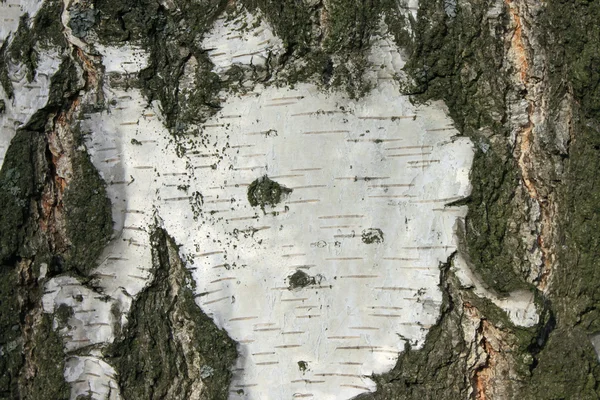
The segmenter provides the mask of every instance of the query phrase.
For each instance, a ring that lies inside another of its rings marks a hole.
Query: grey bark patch
[[[383,243],[384,241],[384,235],[381,229],[377,228],[370,228],[362,231],[362,242],[366,244],[370,244],[377,243],[375,244]]]

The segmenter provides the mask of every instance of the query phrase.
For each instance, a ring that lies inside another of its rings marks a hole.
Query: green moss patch
[[[365,72],[369,65],[366,56],[371,43],[371,36],[376,31],[383,8],[388,4],[388,0],[333,0],[325,2],[301,2],[293,0],[246,0],[242,3],[252,11],[258,8],[273,27],[276,34],[282,39],[285,49],[284,53],[274,65],[282,71],[279,83],[286,83],[290,85],[305,81],[311,81],[324,87],[345,90],[351,98],[361,97],[369,91],[370,87],[363,78]]]
[[[526,247],[520,238],[519,223],[527,218],[526,211],[516,207],[515,196],[519,186],[519,177],[515,160],[508,153],[501,157],[494,149],[485,153],[480,149],[475,154],[471,176],[473,190],[467,202],[469,209],[466,220],[466,241],[469,255],[478,273],[488,285],[498,292],[506,294],[512,291],[527,288],[524,278],[525,274],[519,272],[527,270]]]
[[[471,376],[472,372],[467,355],[473,351],[471,343],[466,342],[462,324],[471,324],[464,308],[475,307],[486,321],[499,328],[503,336],[496,340],[505,340],[506,351],[513,353],[518,358],[513,368],[523,380],[527,377],[533,360],[532,356],[519,358],[517,354],[525,354],[536,338],[536,328],[526,329],[516,328],[510,321],[505,313],[488,300],[479,298],[469,291],[459,290],[460,282],[447,265],[441,266],[440,285],[443,295],[440,317],[436,325],[429,330],[423,347],[415,350],[412,343],[406,341],[404,350],[399,356],[397,364],[390,372],[373,377],[377,384],[376,393],[358,396],[357,400],[368,400],[466,399],[472,387]],[[505,384],[504,393],[511,399],[520,390],[523,382],[519,380]]]
[[[529,286],[526,280],[529,270],[526,253],[528,249],[522,241],[520,231],[528,219],[527,210],[522,209],[526,201],[520,192],[520,173],[512,154],[512,147],[507,126],[507,93],[512,89],[510,77],[500,74],[504,61],[504,44],[501,39],[509,30],[510,18],[506,10],[502,8],[497,16],[491,17],[488,12],[493,5],[491,1],[475,4],[467,8],[457,5],[456,9],[448,10],[444,0],[426,0],[420,3],[418,21],[402,16],[395,7],[385,11],[386,19],[390,23],[391,31],[399,45],[410,51],[410,57],[405,68],[409,75],[411,84],[406,87],[407,93],[414,94],[417,101],[444,100],[459,131],[470,138],[477,147],[471,176],[472,192],[466,204],[469,209],[466,220],[466,244],[475,269],[489,287],[502,294]],[[412,35],[406,31],[409,26],[414,30]]]
[[[463,355],[468,349],[468,344],[464,342],[461,324],[462,314],[462,305],[456,297],[455,286],[456,278],[449,279],[447,267],[442,273],[441,286],[444,297],[441,309],[441,316],[436,325],[429,331],[423,348],[418,350],[412,349],[412,344],[406,341],[404,352],[401,353],[396,365],[390,372],[374,377],[377,384],[377,391],[372,394],[366,394],[356,398],[362,400],[368,400],[451,399],[466,399],[470,386],[467,361]]]
[[[0,83],[7,97],[11,100],[14,96],[14,89],[9,75],[7,61],[7,55],[8,43],[9,42],[5,41],[0,48]]]
[[[32,280],[23,282],[28,279],[20,276],[16,268],[5,265],[0,266],[0,399],[48,399],[65,400],[69,398],[70,389],[64,378],[64,360],[63,343],[57,332],[53,330],[52,316],[40,311],[43,281],[39,285],[36,268],[32,264],[25,263]]]
[[[0,268],[0,347],[1,351],[0,360],[0,398],[4,398],[9,399],[18,398],[18,378],[20,369],[23,363],[23,352],[20,321],[20,307],[18,295],[18,287],[19,279],[16,271],[8,266],[2,265]]]
[[[38,60],[38,53],[34,50],[35,40],[33,33],[29,26],[30,24],[30,19],[28,14],[24,14],[20,19],[19,26],[11,43],[8,54],[12,60],[19,62],[27,66],[28,71],[27,78],[30,83],[35,76]]]
[[[512,398],[537,399],[598,398],[598,362],[588,337],[600,332],[599,279],[596,266],[600,243],[599,214],[600,196],[596,195],[600,177],[600,96],[600,74],[594,66],[600,61],[600,29],[595,21],[600,17],[600,3],[587,1],[548,2],[539,14],[529,16],[540,50],[549,63],[544,86],[548,100],[548,115],[560,115],[560,103],[572,95],[573,120],[558,122],[569,126],[572,140],[567,154],[551,144],[559,125],[550,121],[545,138],[538,138],[543,154],[537,154],[538,158],[557,167],[548,173],[552,181],[541,183],[541,191],[554,190],[558,204],[558,221],[553,221],[560,237],[557,245],[558,267],[553,271],[551,288],[545,301],[541,302],[542,322],[535,328],[524,330],[510,325],[482,300],[471,299],[487,318],[492,318],[516,339],[516,348],[512,356],[512,367],[522,377],[513,386]],[[395,11],[390,19],[397,41],[410,51],[411,57],[406,68],[415,84],[408,89],[420,100],[444,99],[459,130],[472,139],[477,148],[471,178],[473,190],[467,203],[469,210],[466,221],[466,244],[477,273],[494,290],[505,293],[523,286],[528,272],[527,249],[521,240],[519,232],[528,212],[519,188],[520,175],[512,154],[512,147],[507,129],[507,110],[512,88],[509,76],[501,73],[510,17],[505,7],[492,17],[488,12],[493,4],[489,1],[465,6],[459,3],[453,13],[448,13],[443,0],[425,0],[420,3],[418,22],[399,18]],[[462,398],[470,382],[456,382],[456,377],[465,379],[463,360],[456,355],[461,335],[455,337],[453,347],[440,348],[440,362],[431,363],[431,356],[440,345],[441,334],[452,335],[461,329],[459,325],[446,326],[448,315],[443,306],[440,325],[431,329],[421,356],[401,355],[398,365],[382,384],[383,398],[433,398]],[[407,21],[415,29],[414,37],[406,32]],[[442,380],[437,390],[429,383]],[[546,174],[543,167],[537,166],[541,175]],[[416,386],[421,393],[410,394]]]

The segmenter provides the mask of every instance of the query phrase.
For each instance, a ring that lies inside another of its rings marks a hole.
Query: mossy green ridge
[[[172,9],[167,9],[157,2],[149,0],[138,0],[131,2],[117,2],[109,0],[96,0],[94,6],[98,13],[98,23],[95,29],[101,43],[119,45],[127,42],[141,45],[150,53],[149,66],[138,74],[138,83],[149,101],[160,100],[167,126],[173,134],[181,134],[189,132],[192,125],[202,122],[219,109],[218,92],[223,88],[223,84],[217,75],[212,72],[212,64],[201,44],[204,35],[211,27],[213,22],[226,7],[226,0],[206,0],[194,2],[180,0],[174,2]],[[185,67],[193,57],[197,63],[194,72],[196,83],[193,87],[180,87],[180,81]]]
[[[418,18],[412,25],[415,39],[409,42],[404,23],[395,23],[400,32],[392,32],[401,45],[407,45],[412,51],[405,68],[412,80],[409,90],[420,101],[443,99],[447,105],[458,130],[472,139],[476,146],[476,151],[472,175],[473,190],[470,197],[466,228],[466,237],[469,254],[478,272],[489,286],[502,294],[527,287],[523,272],[527,270],[524,244],[520,239],[519,228],[524,218],[520,204],[516,201],[520,176],[513,157],[508,130],[504,123],[507,117],[507,98],[510,87],[509,77],[501,73],[504,57],[503,35],[507,34],[509,21],[507,11],[502,9],[497,17],[488,17],[488,11],[493,5],[493,1],[482,1],[463,8],[459,4],[454,14],[447,14],[444,0],[427,0],[420,2]],[[392,21],[402,21],[393,10],[385,17]]]
[[[24,14],[20,19],[19,26],[12,41],[8,54],[12,60],[17,61],[25,65],[28,69],[27,78],[30,83],[34,79],[38,61],[38,54],[34,49],[35,41],[33,33],[29,26],[30,24],[30,19],[28,14]]]
[[[43,49],[63,49],[67,48],[67,42],[63,33],[63,26],[61,20],[61,15],[63,11],[63,1],[59,0],[45,0],[43,5],[35,16],[32,30],[38,46]]]
[[[600,60],[600,3],[593,1],[570,0],[557,2],[548,2],[546,10],[540,17],[540,26],[543,30],[544,46],[547,50],[550,63],[548,88],[552,94],[549,113],[558,113],[561,100],[572,95],[573,116],[570,122],[571,138],[565,163],[565,172],[558,188],[560,202],[558,224],[560,245],[557,249],[558,266],[552,273],[549,294],[556,317],[556,329],[550,334],[548,343],[539,353],[537,367],[533,370],[532,383],[525,399],[536,399],[535,386],[550,399],[565,399],[569,398],[590,399],[600,398],[600,370],[597,357],[589,340],[590,336],[600,334],[600,271],[598,267],[598,255],[600,251],[600,72],[597,67]],[[550,126],[551,133],[556,127]]]
[[[0,232],[0,282],[0,345],[3,349],[0,358],[0,398],[65,399],[69,397],[69,389],[63,378],[64,358],[62,341],[52,329],[52,319],[40,310],[43,287],[47,279],[53,275],[73,268],[69,251],[50,244],[55,240],[40,228],[37,220],[41,215],[41,195],[51,175],[51,163],[47,160],[48,144],[44,134],[23,129],[18,131],[7,151],[3,166],[0,172],[0,196],[3,206],[0,210],[0,223],[3,228]],[[106,240],[106,235],[99,235],[78,244],[77,251],[82,252],[82,258],[89,262],[86,272],[93,266],[101,246],[94,247],[94,240]],[[40,280],[40,270],[42,262],[48,265],[48,277]],[[105,194],[99,193],[91,197],[85,205],[78,205],[83,209],[94,204],[93,197],[98,195],[106,202]],[[70,218],[85,218],[89,224],[90,215],[79,215],[76,210]],[[88,210],[91,214],[107,212],[100,207]],[[93,223],[75,234],[80,235],[92,229]],[[94,186],[87,186],[84,190],[93,190]],[[75,176],[85,182],[78,172]],[[110,221],[110,203],[107,215]]]
[[[429,330],[423,347],[415,350],[407,340],[404,351],[400,354],[396,365],[390,372],[373,377],[377,384],[376,393],[358,396],[355,400],[385,400],[436,399],[452,400],[469,398],[472,387],[473,370],[468,355],[475,350],[471,347],[476,344],[465,341],[465,326],[474,323],[466,314],[466,309],[474,307],[482,316],[481,321],[489,322],[500,329],[506,347],[505,351],[526,354],[537,338],[537,327],[526,329],[517,327],[512,324],[505,313],[488,300],[479,298],[469,290],[462,289],[460,282],[452,270],[451,261],[441,266],[440,285],[443,296],[440,316],[436,325]],[[521,357],[513,366],[521,376],[526,377],[533,361],[533,357]],[[504,389],[507,398],[513,398],[520,391],[523,381],[510,382]]]
[[[34,263],[23,261],[16,267],[4,265],[0,266],[0,399],[48,399],[65,400],[69,398],[70,389],[64,378],[64,354],[62,340],[52,326],[52,315],[43,313],[39,310],[45,280],[39,276],[39,260]]]
[[[460,327],[451,321],[457,316],[448,306],[453,298],[475,303],[482,314],[514,340],[515,349],[510,363],[520,378],[505,388],[508,398],[537,399],[596,399],[600,397],[598,360],[589,338],[600,332],[599,315],[600,285],[596,263],[600,242],[600,228],[597,223],[600,207],[600,90],[600,75],[594,66],[600,59],[600,30],[596,22],[600,16],[600,3],[590,1],[566,0],[546,3],[530,23],[546,54],[548,62],[548,81],[544,89],[550,101],[548,115],[560,115],[565,99],[571,102],[572,118],[567,121],[549,121],[545,138],[534,138],[541,142],[539,158],[557,163],[565,172],[558,178],[555,171],[539,173],[553,177],[549,190],[557,192],[558,210],[556,225],[559,235],[556,270],[552,271],[550,289],[538,304],[542,322],[530,329],[520,329],[504,320],[502,311],[461,289],[460,297],[446,295],[439,324],[430,331],[423,349],[402,353],[394,371],[377,378],[380,391],[373,398],[397,399],[426,398],[450,399],[463,398],[472,383],[463,381],[467,371],[460,356],[462,349]],[[502,294],[527,285],[523,281],[528,268],[523,256],[526,249],[519,236],[519,226],[527,217],[518,187],[520,176],[513,157],[506,126],[508,104],[512,95],[508,76],[502,73],[503,48],[509,22],[506,7],[489,14],[493,2],[458,3],[454,13],[447,13],[444,1],[425,0],[420,3],[418,20],[412,25],[415,30],[414,41],[409,33],[395,32],[396,41],[406,44],[412,55],[406,69],[414,82],[410,90],[418,100],[443,99],[446,103],[459,131],[471,138],[477,147],[471,178],[473,192],[466,204],[470,207],[466,223],[466,248],[477,272],[492,289]],[[566,154],[551,145],[560,124],[569,126],[571,138]],[[402,30],[406,24],[406,18],[396,25]]]
[[[468,344],[464,342],[461,320],[463,311],[455,295],[456,278],[447,279],[448,272],[447,268],[442,274],[440,287],[443,291],[443,302],[441,308],[441,316],[437,323],[428,333],[423,348],[416,350],[411,349],[411,345],[407,342],[403,353],[401,353],[395,367],[390,372],[373,377],[378,385],[375,393],[358,396],[356,400],[445,399],[467,399],[470,385],[468,374],[468,367],[466,357],[464,357]]]
[[[112,234],[113,224],[111,210],[111,203],[107,196],[106,185],[91,162],[86,150],[75,150],[72,160],[73,166],[73,178],[70,184],[66,187],[63,199],[65,214],[65,221],[66,237],[70,243],[65,256],[65,262],[69,268],[77,269],[82,275],[88,275],[96,265],[96,261],[102,250],[108,243]]]
[[[41,300],[45,283],[54,275],[68,271],[77,275],[91,270],[101,247],[93,248],[97,241],[106,241],[112,230],[106,230],[89,235],[89,221],[99,214],[110,222],[110,205],[102,207],[101,203],[107,201],[102,182],[90,176],[95,172],[85,153],[80,148],[72,161],[73,176],[68,176],[78,184],[68,188],[66,204],[71,211],[66,223],[75,219],[85,219],[86,228],[70,233],[71,238],[61,237],[61,228],[49,213],[48,207],[57,207],[56,172],[48,141],[48,130],[53,128],[56,115],[69,109],[81,88],[78,70],[71,59],[64,57],[58,71],[50,80],[49,99],[46,105],[35,113],[16,133],[7,150],[0,174],[0,200],[4,206],[0,210],[0,272],[2,284],[0,288],[0,377],[0,398],[55,399],[69,399],[70,389],[64,378],[64,356],[62,339],[52,328],[52,317],[42,311]],[[6,62],[27,64],[30,80],[35,76],[35,64],[39,51],[48,49],[64,55],[67,47],[59,20],[63,2],[50,0],[44,3],[32,22],[24,17],[12,41],[3,47],[0,78],[7,78]],[[74,262],[77,258],[65,243],[76,242],[77,252],[84,261]],[[68,142],[74,141],[74,137],[64,137],[65,152],[69,154]],[[46,277],[40,276],[42,268],[48,271]],[[91,190],[93,196],[78,195]],[[82,213],[72,205],[88,210]],[[79,270],[76,265],[86,265]]]
[[[572,122],[572,134],[563,183],[560,187],[560,227],[562,246],[559,250],[559,268],[554,272],[551,293],[557,303],[558,316],[570,324],[579,326],[591,334],[600,332],[600,271],[597,266],[600,248],[600,72],[593,66],[600,62],[600,28],[596,22],[600,16],[600,3],[591,1],[566,1],[549,4],[543,21],[548,33],[546,46],[552,50],[549,58],[552,62],[551,83],[558,99],[572,91],[575,107]]]
[[[519,235],[519,225],[526,217],[523,210],[516,205],[515,199],[520,177],[515,160],[508,154],[501,155],[493,149],[485,153],[479,148],[475,154],[471,173],[472,191],[467,203],[469,210],[466,220],[465,236],[469,254],[477,272],[488,285],[500,293],[506,294],[514,290],[526,288],[525,274],[519,273],[527,271],[525,253],[526,247]]]
[[[62,49],[66,48],[66,41],[62,32],[60,20],[60,16],[62,9],[62,2],[58,0],[46,0],[32,22],[28,14],[23,15],[20,20],[19,26],[12,38],[4,42],[0,50],[0,84],[10,100],[14,95],[14,89],[9,76],[8,62],[16,63],[20,63],[26,66],[28,70],[27,77],[30,82],[35,76],[38,59],[38,51],[41,49],[49,49],[51,48]],[[28,26],[32,23],[32,27]]]
[[[8,43],[9,42],[5,41],[0,48],[0,84],[6,95],[11,100],[14,96],[14,90],[9,74],[7,60],[7,55]]]
[[[118,381],[123,397],[130,400],[141,399],[161,398],[186,399],[194,392],[194,398],[210,400],[228,399],[231,374],[230,369],[237,356],[235,344],[224,331],[216,327],[211,319],[203,313],[194,300],[194,293],[191,286],[193,279],[178,255],[178,247],[171,237],[162,228],[155,228],[151,235],[154,279],[135,301],[122,334],[105,354],[118,373]]]
[[[27,67],[27,78],[30,83],[35,78],[37,66],[39,59],[39,49],[62,48],[66,48],[66,41],[62,32],[62,26],[60,22],[60,17],[62,9],[62,2],[55,0],[50,0],[45,2],[32,21],[28,14],[24,14],[21,18],[17,31],[15,32],[5,55],[9,57],[11,61],[21,63]],[[3,73],[0,67],[0,75]],[[9,92],[6,86],[5,91]]]
[[[11,264],[20,256],[29,255],[27,251],[21,251],[36,231],[27,224],[36,202],[40,198],[47,169],[45,156],[46,144],[44,136],[36,132],[19,130],[8,147],[0,173],[0,220],[0,263]]]
[[[18,294],[18,285],[19,281],[17,271],[3,265],[0,268],[0,377],[0,398],[5,399],[11,399],[18,398],[18,376],[23,363],[23,340],[21,335],[20,304]]]
[[[288,55],[296,51],[301,55],[315,50],[311,46],[315,34],[312,29],[312,21],[314,21],[315,15],[318,8],[316,5],[311,5],[307,2],[291,0],[243,0],[244,5],[252,12],[259,9],[272,25],[277,36],[282,39]]]
[[[55,170],[46,134],[47,125],[52,116],[61,111],[77,92],[78,71],[69,59],[65,59],[57,72],[51,79],[49,99],[46,105],[35,113],[22,129],[18,130],[7,151],[0,175],[0,197],[5,205],[0,211],[0,222],[4,228],[0,233],[0,261],[6,262],[9,257],[33,257],[42,253],[56,260],[61,271],[73,271],[86,276],[95,266],[96,259],[112,235],[112,213],[104,182],[91,162],[83,144],[81,133],[73,126],[69,138],[71,148],[67,150],[71,159],[72,176],[67,177],[70,183],[66,186],[62,202],[65,212],[65,237],[50,245],[56,238],[45,238],[46,232],[39,231],[37,219],[42,213],[41,195],[44,190],[53,185]],[[58,190],[54,187],[48,190]]]
[[[32,327],[33,334],[29,357],[31,364],[35,366],[35,370],[32,375],[22,372],[20,377],[21,385],[20,398],[27,399],[39,399],[66,400],[70,398],[70,387],[64,378],[64,360],[65,356],[62,339],[59,335],[52,327],[52,315],[44,313],[40,315],[40,322]]]
[[[78,84],[80,75],[77,67],[70,58],[64,57],[57,71],[50,79],[50,85],[47,104],[35,112],[25,124],[23,128],[45,134],[49,120],[53,116],[63,110],[66,105],[76,97],[80,88]]]
[[[216,18],[226,10],[234,19],[240,7],[222,0],[207,0],[198,2],[178,1],[168,8],[149,0],[120,3],[109,0],[96,0],[93,7],[98,13],[98,24],[93,28],[101,43],[119,45],[127,42],[141,45],[150,53],[149,66],[140,72],[133,83],[128,79],[128,83],[141,88],[149,101],[159,100],[169,129],[175,135],[195,132],[194,126],[203,122],[220,108],[219,92],[223,90],[237,90],[243,87],[244,80],[263,81],[272,76],[272,68],[281,72],[272,81],[279,84],[294,84],[308,80],[315,81],[326,87],[343,88],[353,97],[363,96],[370,88],[363,78],[367,67],[366,52],[369,48],[371,35],[377,27],[382,9],[391,0],[331,0],[325,6],[318,2],[314,4],[292,0],[275,1],[269,0],[246,0],[240,3],[252,12],[258,10],[272,24],[276,34],[284,41],[285,51],[277,60],[269,59],[266,69],[255,67],[247,71],[239,66],[233,66],[220,77],[212,71],[213,66],[201,44],[203,38]],[[195,83],[192,87],[179,85],[185,70],[188,75],[191,69]],[[327,22],[321,27],[322,17]]]
[[[278,67],[284,67],[278,81],[292,85],[305,81],[313,81],[325,88],[333,88],[345,90],[353,98],[363,96],[370,88],[363,76],[368,66],[367,55],[371,40],[371,35],[376,31],[382,10],[392,3],[388,0],[332,0],[325,2],[285,0],[244,0],[243,4],[252,11],[258,9],[273,27],[275,33],[282,39],[285,50],[276,63]]]

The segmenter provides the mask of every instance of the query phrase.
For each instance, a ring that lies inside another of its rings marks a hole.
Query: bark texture
[[[0,49],[0,83],[8,100],[16,95],[9,75],[10,65],[23,65],[31,82],[36,73],[39,50],[51,48],[60,53],[61,65],[51,79],[49,101],[20,126],[5,155],[0,177],[0,399],[69,399],[69,387],[64,377],[66,353],[58,332],[69,316],[43,314],[41,300],[45,283],[52,277],[68,274],[95,291],[93,270],[112,233],[111,207],[103,180],[90,161],[78,123],[85,112],[106,110],[103,83],[141,88],[148,101],[160,100],[168,129],[179,139],[218,110],[221,89],[244,91],[254,83],[289,84],[312,80],[326,89],[343,90],[357,98],[371,89],[362,78],[371,36],[382,20],[407,55],[405,90],[418,102],[443,99],[460,133],[477,144],[471,179],[474,191],[464,203],[469,207],[459,251],[490,291],[501,297],[520,289],[534,292],[540,320],[536,326],[525,328],[514,325],[500,308],[461,284],[454,271],[452,258],[440,268],[440,287],[445,295],[441,315],[422,349],[413,349],[408,341],[393,371],[375,377],[378,390],[359,399],[599,399],[600,365],[593,343],[600,333],[600,271],[596,265],[600,247],[600,5],[595,0],[420,0],[416,15],[403,0],[270,0],[130,1],[100,0],[72,3],[47,0],[35,17],[23,16],[19,27]],[[100,352],[114,365],[124,399],[227,399],[232,365],[236,355],[235,344],[195,304],[188,273],[169,234],[157,226],[152,233],[153,280],[135,300],[113,345],[80,350],[77,354]],[[259,68],[231,67],[224,79],[215,74],[201,39],[222,12],[235,13],[240,5],[263,16],[283,41],[285,51]],[[104,74],[99,57],[86,43],[118,45],[137,43],[151,55],[148,67],[136,75]],[[195,85],[182,83],[185,69],[194,69]],[[70,14],[70,26],[63,26],[61,16]]]

